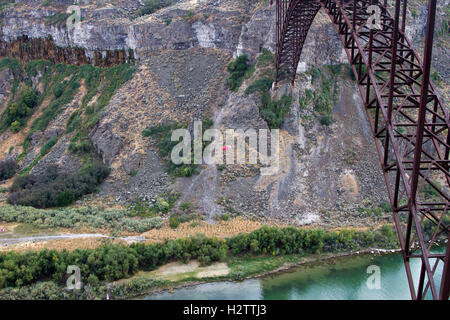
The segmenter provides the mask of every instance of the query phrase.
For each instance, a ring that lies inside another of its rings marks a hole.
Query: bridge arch
[[[345,50],[356,80],[371,128],[388,192],[393,213],[393,218],[401,247],[412,299],[423,299],[428,291],[434,299],[448,299],[450,290],[450,239],[449,235],[450,183],[449,160],[450,148],[450,119],[448,111],[442,102],[430,78],[431,61],[436,5],[436,0],[428,0],[428,12],[423,61],[405,35],[407,0],[394,0],[393,17],[388,9],[387,1],[371,0],[270,0],[276,3],[276,42],[277,46],[276,61],[276,83],[289,77],[293,85],[302,49],[311,25],[319,9],[323,8],[333,23]],[[431,252],[431,245],[440,236],[448,239],[446,252],[437,254]],[[410,265],[412,259],[419,259],[422,267],[418,279],[413,278]],[[376,27],[368,22],[373,13],[373,4],[379,8],[380,18]],[[443,267],[443,276],[439,283],[435,276],[435,271]]]

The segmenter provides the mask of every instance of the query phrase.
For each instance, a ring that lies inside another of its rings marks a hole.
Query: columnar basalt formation
[[[24,35],[10,42],[0,41],[0,56],[20,59],[23,63],[33,60],[48,60],[55,64],[60,63],[78,65],[87,64],[91,64],[102,67],[132,62],[134,61],[134,54],[133,50],[115,50],[95,51],[92,58],[87,55],[85,48],[75,47],[61,47],[57,46],[51,36],[44,38],[32,38]]]

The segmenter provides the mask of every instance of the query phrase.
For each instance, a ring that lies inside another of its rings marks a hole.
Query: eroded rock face
[[[330,19],[323,10],[319,10],[312,25],[311,26],[304,44],[298,67],[296,72],[303,72],[317,66],[324,65],[332,65],[344,63],[348,63],[346,54],[333,24],[331,24]]]
[[[236,57],[242,54],[246,54],[250,57],[254,58],[257,54],[261,53],[263,48],[269,49],[273,52],[275,52],[276,43],[275,42],[276,29],[275,8],[273,7],[264,7],[254,13],[248,23],[244,24],[242,27],[242,32],[239,38],[239,42],[234,57]]]
[[[1,40],[5,42],[10,42],[15,40],[24,35],[30,38],[52,38],[56,46],[61,47],[72,47],[86,49],[88,58],[93,58],[94,52],[99,49],[104,50],[116,50],[125,49],[124,42],[126,36],[127,24],[107,23],[108,18],[122,19],[124,16],[119,8],[114,9],[115,13],[103,19],[97,15],[93,7],[87,6],[85,10],[81,5],[81,18],[86,19],[81,22],[79,27],[68,28],[67,21],[69,14],[65,14],[68,5],[43,7],[34,5],[31,3],[25,2],[2,12]]]
[[[93,145],[97,152],[101,157],[105,164],[110,165],[115,157],[119,154],[123,146],[123,143],[121,138],[113,133],[111,124],[106,124],[105,126],[94,129],[91,133],[90,138],[93,143]]]
[[[160,10],[153,15],[132,19],[132,10],[125,2],[98,8],[91,4],[80,4],[82,18],[79,25],[71,26],[67,24],[67,18],[64,14],[67,7],[63,2],[56,6],[52,5],[47,7],[37,6],[31,1],[24,2],[1,13],[2,24],[0,34],[0,40],[2,44],[1,55],[10,54],[15,57],[34,59],[45,56],[44,51],[48,53],[48,59],[60,59],[55,62],[72,63],[94,63],[101,66],[117,62],[122,63],[136,57],[143,57],[152,51],[168,49],[182,50],[194,47],[219,48],[232,52],[237,44],[240,35],[242,19],[248,19],[241,3],[228,8],[227,3],[232,1],[223,1],[224,4],[209,5],[203,1],[182,1],[170,7]],[[25,38],[44,39],[51,39],[52,43],[42,39],[32,44],[30,49],[23,45]],[[137,0],[134,7],[142,7]]]

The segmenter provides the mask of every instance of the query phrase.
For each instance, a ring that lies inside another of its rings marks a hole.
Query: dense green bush
[[[32,109],[37,105],[37,98],[38,100],[37,92],[33,89],[27,86],[25,86],[20,92],[20,94],[15,101],[9,104],[4,114],[3,114],[5,125],[10,126],[13,132],[17,132],[25,125],[27,117],[32,113]]]
[[[261,94],[267,92],[271,89],[273,82],[273,80],[268,78],[264,78],[256,80],[249,86],[248,86],[244,93],[248,95],[255,92],[259,92]]]
[[[9,126],[13,123],[19,124],[21,125],[16,125],[14,126],[20,128],[23,124],[24,119],[29,115],[31,114],[31,110],[25,103],[21,102],[16,102],[18,103],[13,103],[9,105],[6,111],[6,121]],[[16,132],[19,130],[13,130]]]
[[[385,231],[367,232],[358,232],[352,229],[344,229],[340,231],[330,231],[326,232],[319,229],[299,229],[292,227],[283,228],[269,227],[265,226],[260,229],[248,234],[241,234],[230,239],[227,242],[230,249],[233,254],[239,254],[251,252],[276,255],[283,254],[329,252],[333,252],[343,250],[354,250],[376,245],[383,246],[395,246],[396,244],[391,227],[387,226]],[[386,232],[390,228],[392,233]]]
[[[387,213],[391,213],[392,212],[392,208],[390,202],[383,202],[380,204],[380,208],[384,211],[383,212]]]
[[[61,97],[64,91],[64,86],[62,84],[58,84],[55,89],[54,92],[54,97],[57,98]]]
[[[249,62],[248,56],[244,54],[236,58],[236,60],[230,63],[227,68],[231,76],[227,79],[227,83],[231,91],[237,91],[241,85],[243,81],[244,77],[249,70],[251,70],[251,65]]]
[[[136,252],[133,248],[120,245],[115,245],[107,244],[93,250],[76,250],[72,252],[51,250],[44,250],[37,252],[29,252],[22,254],[18,254],[12,251],[0,256],[0,287],[5,287],[14,286],[18,287],[33,283],[40,279],[49,278],[57,282],[62,284],[67,276],[66,271],[68,265],[76,265],[80,267],[83,280],[87,281],[88,275],[93,274],[99,279],[106,281],[110,281],[130,276],[138,270],[138,260]]]
[[[91,274],[88,278],[87,283],[81,291],[65,290],[64,285],[60,285],[52,281],[38,282],[32,285],[16,288],[11,286],[0,291],[0,300],[82,300],[105,299],[107,292],[106,286],[102,285],[96,285],[91,279],[98,279],[95,275]],[[109,293],[112,299],[119,299],[142,294],[144,292],[156,287],[160,287],[168,282],[144,276],[140,276],[127,281],[115,282],[110,284]]]
[[[88,282],[89,275],[93,275],[100,281],[112,281],[131,276],[139,270],[151,270],[169,261],[182,259],[183,253],[189,252],[192,258],[199,259],[204,262],[221,261],[225,259],[227,251],[226,241],[213,238],[196,237],[192,238],[167,241],[163,244],[133,244],[129,246],[107,244],[95,249],[76,250],[72,252],[51,250],[44,250],[37,252],[18,253],[10,252],[0,255],[0,288],[9,287],[17,287],[30,284],[43,279],[49,278],[58,283],[63,284],[67,276],[66,271],[68,265],[76,265],[81,269],[82,282]]]
[[[40,155],[44,155],[47,154],[56,143],[57,143],[58,139],[57,137],[52,137],[54,138],[50,138],[42,147],[40,153],[42,154]]]
[[[132,219],[133,213],[127,210],[100,210],[94,207],[49,209],[37,209],[32,207],[5,205],[0,206],[0,220],[7,222],[15,222],[26,223],[41,228],[78,228],[82,227],[105,228],[109,228],[119,232],[124,231],[141,233],[154,228],[158,228],[162,226],[162,219],[159,217],[155,217],[139,219]]]
[[[30,108],[34,108],[36,106],[37,102],[37,91],[29,87],[25,87],[22,91],[21,94],[21,98],[20,98],[26,106]]]
[[[260,114],[262,118],[266,121],[270,128],[274,129],[275,128],[280,128],[283,123],[285,115],[289,112],[292,100],[291,96],[284,96],[279,100],[276,101],[272,100],[269,93],[264,93],[261,97],[261,101],[262,105],[259,108]]]
[[[169,219],[169,224],[170,228],[175,229],[179,226],[180,222],[178,218],[175,216],[171,216]]]
[[[185,202],[182,202],[179,206],[180,209],[185,212],[189,212],[190,211],[192,207],[192,203],[188,201],[183,201]]]
[[[14,181],[11,187],[8,202],[15,205],[32,206],[38,208],[58,207],[68,205],[82,196],[95,191],[98,185],[102,183],[109,173],[109,169],[102,164],[98,163],[94,163],[80,170],[79,174],[72,174],[60,172],[57,166],[49,166],[44,173],[37,175],[29,174],[17,177]]]
[[[16,133],[20,131],[22,127],[22,123],[20,121],[16,120],[15,121],[11,123],[10,128],[13,133]]]
[[[331,114],[325,114],[320,117],[320,122],[323,126],[324,125],[328,126],[332,124],[333,120],[333,118]]]
[[[6,160],[0,161],[0,181],[3,180],[8,179],[14,176],[16,172],[17,168],[17,166],[16,161],[12,160],[13,159],[10,159]]]

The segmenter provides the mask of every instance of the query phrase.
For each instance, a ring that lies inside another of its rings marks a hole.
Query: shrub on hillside
[[[32,113],[32,109],[37,105],[37,92],[33,89],[29,87],[24,87],[21,92],[17,100],[13,103],[9,105],[6,111],[6,124],[9,125],[14,124],[13,132],[17,132],[24,124],[27,117]]]
[[[266,93],[261,96],[261,104],[262,104],[259,108],[261,117],[265,120],[271,129],[278,128],[282,126],[284,119],[285,115],[289,112],[292,100],[293,99],[289,96],[284,95],[280,100],[272,100],[269,94]]]
[[[169,219],[169,224],[170,228],[175,229],[179,226],[180,222],[178,218],[175,216],[171,216]]]
[[[3,180],[8,179],[14,176],[16,172],[17,168],[17,165],[15,161],[10,159],[6,160],[0,161],[0,181]]]
[[[258,93],[263,94],[271,89],[273,82],[273,80],[268,78],[264,78],[254,81],[250,86],[249,85],[245,91],[245,94],[251,94],[255,92],[260,92]]]
[[[34,108],[37,104],[37,91],[29,87],[26,87],[22,90],[21,95],[21,99],[27,107],[32,108]]]
[[[322,125],[324,125],[328,126],[332,124],[333,120],[332,115],[328,114],[324,115],[322,115],[319,120]]]
[[[60,83],[61,84],[57,84],[56,89],[55,87],[54,94],[55,98],[57,98],[61,97],[64,91],[64,86]]]
[[[22,176],[16,178],[11,188],[8,200],[9,204],[31,206],[38,208],[42,208],[66,206],[86,194],[94,192],[97,186],[102,183],[109,173],[109,169],[100,163],[95,163],[80,170],[79,174],[72,174],[60,172],[57,166],[49,166],[43,174],[37,175],[30,174]]]
[[[230,63],[227,68],[231,76],[227,79],[227,83],[231,91],[237,91],[241,85],[243,81],[244,77],[251,67],[248,60],[248,56],[244,54],[236,58],[236,60]]]

